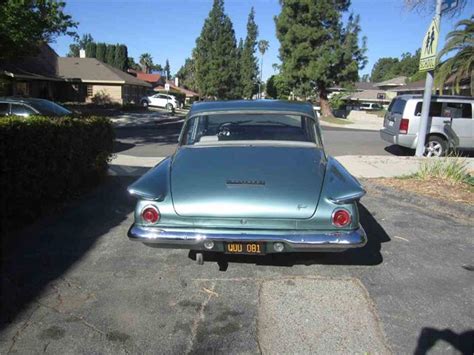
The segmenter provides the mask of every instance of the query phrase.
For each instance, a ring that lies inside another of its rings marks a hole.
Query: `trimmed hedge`
[[[108,163],[113,150],[114,132],[110,121],[104,117],[74,118],[52,118],[36,116],[27,118],[15,117],[0,118],[0,193],[1,223],[2,227],[24,221],[28,221],[42,214],[94,185],[106,175]]]

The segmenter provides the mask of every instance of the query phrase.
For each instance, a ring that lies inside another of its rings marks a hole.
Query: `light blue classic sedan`
[[[297,252],[338,251],[365,246],[367,240],[365,232],[360,225],[357,201],[366,193],[358,182],[336,159],[325,156],[318,119],[311,104],[283,101],[263,100],[259,101],[234,101],[197,103],[193,105],[183,126],[176,152],[161,162],[128,188],[129,193],[138,198],[135,213],[135,220],[128,233],[129,238],[154,247],[191,249],[195,251],[198,263],[203,263],[203,252],[262,255],[272,253]]]

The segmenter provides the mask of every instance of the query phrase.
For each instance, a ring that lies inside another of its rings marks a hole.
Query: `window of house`
[[[87,85],[86,93],[87,97],[92,97],[93,95],[93,85]]]
[[[30,95],[29,84],[25,82],[16,82],[16,94],[14,95],[21,96],[28,96]]]
[[[6,116],[9,112],[9,104],[7,103],[0,103],[0,116]]]

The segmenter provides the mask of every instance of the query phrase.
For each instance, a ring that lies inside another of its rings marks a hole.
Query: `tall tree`
[[[148,53],[144,53],[140,55],[139,62],[145,72],[146,73],[150,73],[151,69],[153,66],[153,60],[151,54]]]
[[[86,57],[91,58],[96,58],[96,52],[97,46],[95,42],[89,42],[86,46],[85,50],[86,52]]]
[[[400,59],[399,58],[389,57],[379,58],[376,63],[375,63],[371,73],[371,82],[379,82],[387,80],[394,78],[398,76],[405,76],[410,77],[414,75],[418,72],[418,68],[420,57],[420,48],[413,55],[409,52],[403,53]]]
[[[35,54],[38,49],[38,45],[43,42],[47,43],[52,41],[58,36],[63,35],[76,36],[76,34],[72,29],[77,27],[77,23],[72,20],[71,16],[64,13],[65,2],[61,1],[32,1],[2,0],[0,7],[0,59],[13,59],[23,56]]]
[[[214,0],[212,9],[206,19],[200,35],[197,40],[195,51],[196,79],[198,84],[200,93],[206,97],[215,97],[221,99],[237,98],[239,90],[238,85],[238,69],[236,41],[232,23],[230,19],[224,12],[224,5],[223,0]]]
[[[102,62],[106,62],[106,54],[107,46],[106,44],[101,42],[102,43],[97,43],[96,54],[96,58]]]
[[[128,67],[136,71],[141,71],[141,68],[139,64],[135,62],[135,61],[133,57],[128,57]]]
[[[166,59],[166,61],[164,69],[166,77],[167,80],[171,79],[171,75],[170,66],[168,59]]]
[[[365,51],[365,40],[359,45],[360,28],[357,17],[351,16],[345,27],[342,21],[342,14],[349,9],[350,0],[280,0],[282,7],[281,13],[276,17],[277,36],[280,42],[280,58],[282,62],[282,73],[297,95],[302,96],[309,96],[318,93],[323,115],[331,116],[327,88],[335,84],[343,84],[358,79],[358,69],[362,69],[366,62]]]
[[[92,35],[90,34],[83,34],[81,38],[77,37],[75,37],[75,43],[74,43],[69,46],[69,53],[66,55],[69,57],[79,57],[80,53],[80,49],[84,49],[85,50],[88,44],[94,41]]]
[[[268,50],[269,46],[269,42],[266,40],[260,40],[258,43],[258,48],[261,55],[260,75],[259,84],[260,85],[262,84],[263,72],[263,57],[266,51]],[[260,91],[259,93],[259,97],[261,95]]]
[[[242,90],[242,96],[245,98],[251,98],[255,92],[258,76],[257,58],[255,57],[255,53],[257,44],[258,28],[255,22],[255,12],[253,7],[252,7],[248,17],[247,26],[247,33],[240,57],[240,78]]]
[[[444,85],[449,78],[453,81],[452,92],[459,93],[461,81],[465,79],[470,79],[470,87],[471,95],[474,96],[474,15],[467,19],[459,21],[455,26],[455,30],[448,33],[445,45],[438,55],[438,59],[448,54],[453,53],[455,54],[443,62],[438,67],[435,79],[440,88],[442,94]]]
[[[116,46],[114,45],[107,45],[106,54],[106,63],[112,66],[115,66],[115,58]]]
[[[191,58],[187,58],[184,65],[179,69],[176,75],[179,79],[180,83],[180,85],[187,89],[193,90],[196,91],[197,87],[195,79],[195,67],[194,60]]]
[[[126,45],[121,44],[116,46],[115,56],[114,61],[114,66],[119,69],[125,72],[128,68],[128,50]]]

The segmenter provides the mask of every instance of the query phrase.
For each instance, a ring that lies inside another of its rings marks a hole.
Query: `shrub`
[[[413,177],[425,180],[433,178],[439,178],[454,183],[464,182],[469,183],[471,178],[467,170],[467,163],[465,159],[454,156],[452,157],[425,159],[420,165],[419,171]]]
[[[16,219],[29,221],[55,206],[77,195],[82,191],[98,182],[107,173],[107,164],[112,154],[114,135],[109,119],[97,117],[81,118],[52,118],[35,116],[30,118],[8,117],[0,120],[0,199],[1,227],[5,226]]]
[[[91,102],[98,105],[109,105],[113,103],[112,99],[109,94],[102,90],[95,93],[95,95],[91,98]]]

